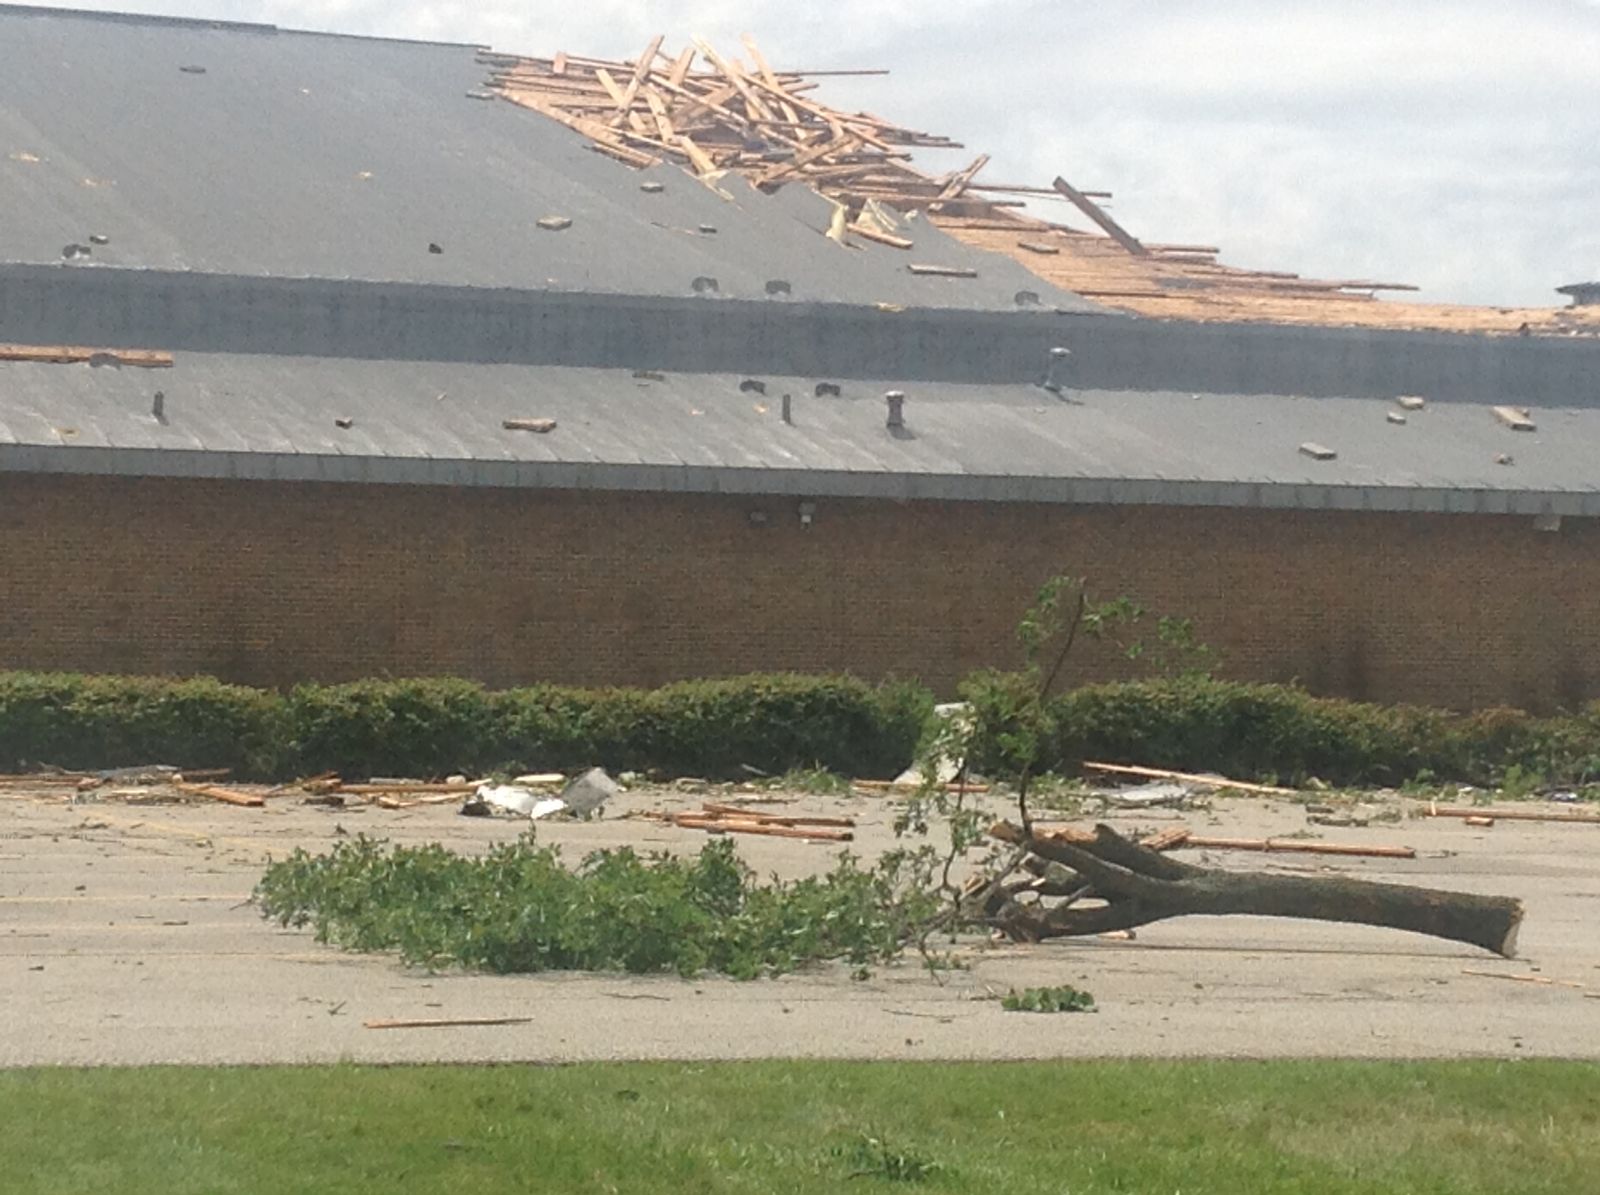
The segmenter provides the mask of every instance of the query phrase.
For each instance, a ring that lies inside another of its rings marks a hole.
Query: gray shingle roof
[[[924,224],[910,253],[869,242],[847,250],[824,238],[832,208],[802,187],[763,196],[738,177],[722,180],[727,199],[675,167],[655,170],[661,193],[641,192],[641,173],[589,150],[585,140],[554,122],[504,101],[473,99],[489,72],[470,47],[284,33],[274,29],[0,8],[0,263],[59,263],[68,244],[90,249],[72,268],[104,266],[651,295],[689,295],[695,278],[715,278],[721,295],[765,299],[768,281],[786,281],[795,300],[1014,310],[1018,291],[1034,292],[1045,306],[1088,312],[1099,307],[1046,283],[1008,258],[971,249]],[[978,278],[916,277],[905,268],[912,261],[978,268]],[[537,221],[551,215],[572,219],[565,231],[542,231]]]
[[[917,385],[909,388],[904,434],[886,429],[882,386],[844,380],[839,396],[816,396],[813,378],[765,377],[763,394],[732,374],[634,375],[631,371],[533,366],[367,361],[182,353],[171,370],[0,362],[0,469],[341,481],[1032,501],[1168,503],[1368,509],[1600,513],[1600,471],[1589,448],[1600,436],[1600,409],[1572,407],[1535,410],[1536,432],[1510,432],[1483,405],[1456,401],[1407,412],[1405,426],[1387,421],[1396,404],[1379,400],[1095,390],[1055,395],[1034,386]],[[503,429],[503,419],[553,417],[557,430],[545,435]],[[1317,462],[1298,451],[1305,440],[1332,446],[1338,458]],[[152,395],[163,391],[165,425],[151,416]],[[779,418],[784,393],[792,395],[793,425]]]

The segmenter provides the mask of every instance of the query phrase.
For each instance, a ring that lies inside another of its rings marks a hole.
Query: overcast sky
[[[954,137],[994,156],[985,178],[1043,184],[1059,172],[1080,187],[1115,191],[1114,212],[1135,234],[1154,241],[1221,245],[1231,263],[1319,275],[1415,282],[1429,298],[1489,303],[1549,303],[1558,284],[1600,278],[1600,0],[964,0],[959,4],[906,0],[589,0],[539,4],[523,0],[87,0],[79,6],[265,22],[287,27],[485,43],[505,51],[630,56],[660,31],[675,48],[696,32],[736,48],[739,33],[751,32],[776,66],[893,68],[888,79],[829,80],[820,98]]]

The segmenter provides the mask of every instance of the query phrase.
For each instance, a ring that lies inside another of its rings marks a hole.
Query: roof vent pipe
[[[886,426],[891,429],[904,428],[904,405],[906,396],[903,391],[892,390],[885,393],[885,399],[887,406]]]
[[[1072,352],[1065,347],[1057,346],[1050,349],[1050,357],[1045,376],[1041,384],[1042,388],[1059,395],[1063,388],[1062,376]]]

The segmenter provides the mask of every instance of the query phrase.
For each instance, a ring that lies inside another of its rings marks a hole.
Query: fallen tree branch
[[[1021,941],[1101,933],[1188,915],[1237,915],[1272,916],[1382,926],[1465,943],[1512,958],[1523,910],[1520,900],[1350,879],[1342,876],[1302,876],[1226,871],[1187,864],[1124,839],[1107,826],[1099,826],[1088,843],[1030,834],[1012,823],[1002,823],[991,831],[995,838],[1026,848],[1033,856],[1062,869],[1052,877],[1059,888],[1068,873],[1081,879],[1102,906],[1075,908],[1076,899],[1060,905],[1008,903],[991,924]]]

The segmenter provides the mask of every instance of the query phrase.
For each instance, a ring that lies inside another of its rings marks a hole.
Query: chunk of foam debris
[[[606,802],[620,793],[621,787],[601,768],[595,767],[570,781],[563,790],[559,798],[574,815],[586,818],[599,811]]]
[[[462,805],[461,814],[468,816],[489,816],[500,813],[537,820],[568,809],[567,803],[560,798],[536,793],[525,787],[517,785],[486,785],[479,787],[469,801]]]

